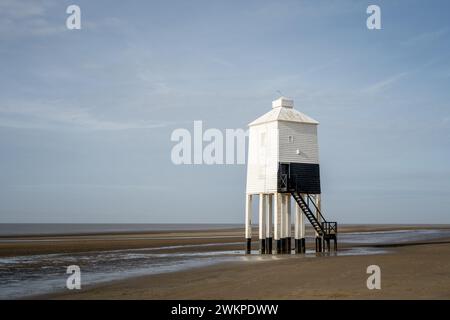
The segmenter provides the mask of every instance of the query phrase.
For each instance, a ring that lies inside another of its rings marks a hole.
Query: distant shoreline
[[[201,224],[197,223],[183,223],[177,224],[173,223],[137,224],[128,224],[114,223],[108,224],[88,223],[0,223],[0,240],[4,239],[20,237],[41,237],[50,236],[52,237],[65,236],[108,235],[118,235],[165,232],[194,231],[223,230],[230,230],[243,229],[244,224],[226,223]],[[348,230],[363,230],[378,231],[401,230],[428,229],[434,229],[439,228],[446,229],[450,229],[450,224],[340,224],[339,229],[343,232],[352,232]],[[256,226],[252,229],[257,230]]]
[[[174,231],[188,231],[207,230],[224,229],[239,228],[240,224],[209,224],[187,223],[176,224],[172,223],[139,224],[115,223],[111,224],[89,223],[26,223],[22,224],[16,223],[0,223],[0,238],[15,237],[56,236],[96,235],[99,234],[129,234],[145,232],[152,232],[163,231],[167,232]]]

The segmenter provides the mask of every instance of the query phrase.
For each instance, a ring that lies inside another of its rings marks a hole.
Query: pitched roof
[[[248,125],[250,126],[275,121],[286,121],[304,123],[315,124],[319,124],[319,122],[308,116],[294,109],[293,108],[293,101],[283,97],[278,99],[273,102],[273,109],[255,120]]]

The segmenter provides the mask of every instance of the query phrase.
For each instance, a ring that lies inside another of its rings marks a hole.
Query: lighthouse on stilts
[[[315,233],[315,244],[316,252],[331,251],[331,240],[334,240],[334,250],[337,250],[337,223],[326,221],[321,212],[321,196],[317,132],[318,122],[306,115],[294,109],[293,100],[283,97],[272,102],[272,110],[250,123],[246,195],[245,222],[246,252],[251,254],[252,222],[252,216],[253,200],[258,198],[259,208],[258,213],[259,219],[259,249],[261,254],[270,254],[274,251],[279,254],[292,252],[292,217],[291,198],[295,206],[294,219],[294,243],[295,253],[305,253],[305,217],[311,224]]]

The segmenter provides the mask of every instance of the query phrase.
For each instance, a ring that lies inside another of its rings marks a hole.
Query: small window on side
[[[289,143],[293,143],[294,142],[294,138],[291,134],[289,137],[288,135],[288,141]]]

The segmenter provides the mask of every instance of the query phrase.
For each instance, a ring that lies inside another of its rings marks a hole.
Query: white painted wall
[[[313,124],[283,121],[275,121],[252,126],[249,128],[249,143],[247,173],[247,179],[246,194],[272,193],[277,191],[277,180],[278,162],[310,163],[315,164],[319,162],[317,131],[317,125]]]
[[[279,162],[296,163],[305,163],[318,164],[319,162],[317,131],[317,125],[313,124],[293,122],[283,121],[277,121],[279,130]],[[293,137],[290,142],[289,137]],[[296,153],[298,149],[299,154]]]
[[[247,179],[246,194],[272,193],[277,192],[277,174],[279,162],[292,163],[302,163],[319,164],[317,129],[318,122],[293,108],[293,100],[283,97],[272,102],[272,110],[250,123],[249,136],[249,143],[247,168]]]
[[[247,194],[264,193],[272,193],[277,191],[278,150],[278,137],[277,122],[271,122],[249,127],[249,144],[247,170],[247,183],[246,190]]]

